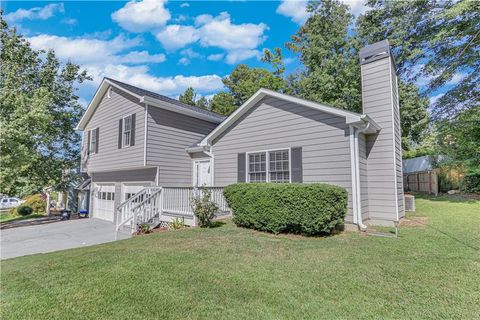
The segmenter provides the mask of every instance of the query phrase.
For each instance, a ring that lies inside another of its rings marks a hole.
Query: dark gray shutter
[[[96,138],[95,151],[96,155],[98,153],[99,145],[99,128],[94,129],[96,130]]]
[[[136,118],[136,114],[132,114],[131,119],[131,131],[130,146],[134,146],[135,144],[135,138]]]
[[[302,155],[302,147],[292,147],[291,150],[291,166],[292,170],[291,175],[291,180],[292,182],[301,183],[303,182],[303,176]]]
[[[238,170],[237,171],[237,182],[246,182],[246,154],[244,153],[238,153],[238,157],[237,166]]]
[[[123,119],[119,119],[119,123],[118,136],[118,149],[121,149],[122,147],[122,133]]]
[[[87,154],[90,154],[90,146],[91,134],[91,130],[88,130],[87,133]]]

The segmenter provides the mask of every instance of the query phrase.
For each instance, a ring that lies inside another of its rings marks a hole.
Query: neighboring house
[[[400,122],[396,71],[388,42],[383,41],[360,50],[363,98],[363,115],[264,89],[260,90],[226,119],[212,112],[183,104],[175,100],[108,78],[104,79],[78,126],[84,132],[83,143],[82,164],[92,179],[90,209],[94,217],[115,221],[119,225],[127,221],[124,203],[119,210],[120,214],[114,214],[120,203],[130,198],[137,203],[145,203],[144,196],[153,199],[153,193],[146,193],[144,186],[178,187],[207,186],[223,187],[236,182],[297,182],[304,183],[321,182],[338,185],[347,189],[349,196],[347,222],[356,224],[364,228],[363,222],[390,225],[404,216]]]

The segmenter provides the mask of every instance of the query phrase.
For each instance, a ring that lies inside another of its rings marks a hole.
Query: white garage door
[[[137,182],[135,183],[123,183],[122,186],[122,197],[121,202],[128,200],[130,198],[143,189],[147,186],[151,186],[150,182],[141,183]]]
[[[114,185],[100,184],[96,184],[94,195],[93,208],[93,217],[101,219],[110,221],[114,222],[114,213],[115,187]]]

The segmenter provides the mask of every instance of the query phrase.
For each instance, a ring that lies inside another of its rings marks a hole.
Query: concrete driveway
[[[28,226],[10,229],[1,230],[0,259],[6,259],[20,256],[58,251],[73,248],[88,246],[115,241],[115,228],[113,224],[109,222],[93,218],[65,221],[42,225]],[[117,239],[123,239],[131,237],[124,233],[118,233]]]

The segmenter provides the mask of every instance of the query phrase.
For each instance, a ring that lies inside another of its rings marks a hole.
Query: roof
[[[228,127],[232,125],[244,114],[258,102],[262,99],[267,96],[273,97],[287,101],[327,113],[345,118],[346,123],[356,126],[364,126],[368,124],[368,127],[366,133],[372,133],[380,131],[381,127],[366,114],[361,114],[349,111],[303,99],[285,94],[262,88],[260,89],[224,121],[218,126],[199,143],[199,145],[211,145],[212,141],[228,128]]]
[[[226,117],[217,113],[194,106],[189,105],[172,98],[147,90],[113,79],[105,77],[96,92],[86,111],[78,124],[76,129],[80,129],[83,130],[100,102],[108,87],[113,86],[139,99],[139,103],[145,103],[149,105],[163,108],[171,111],[189,115],[195,117],[215,123],[221,123]]]

